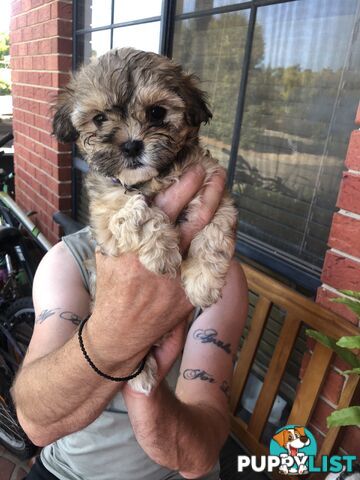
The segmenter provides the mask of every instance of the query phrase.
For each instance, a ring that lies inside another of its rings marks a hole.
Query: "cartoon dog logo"
[[[310,445],[311,441],[304,427],[294,426],[292,427],[288,426],[273,436],[273,440],[281,447],[287,451],[287,453],[280,453],[279,455],[281,459],[281,465],[279,468],[279,473],[286,474],[296,474],[301,475],[309,472],[305,462],[307,458],[304,452],[298,451]]]

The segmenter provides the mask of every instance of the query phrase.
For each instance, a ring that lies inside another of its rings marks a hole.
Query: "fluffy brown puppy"
[[[61,142],[75,142],[91,168],[86,181],[90,202],[90,222],[93,235],[101,251],[108,255],[118,255],[124,252],[136,252],[142,264],[152,272],[175,276],[180,269],[183,286],[190,301],[194,306],[207,307],[219,299],[234,250],[234,228],[236,221],[236,211],[229,196],[225,195],[212,221],[193,240],[185,257],[179,252],[179,236],[177,226],[170,223],[166,214],[151,204],[154,196],[174,182],[192,165],[201,164],[206,172],[205,183],[219,167],[218,162],[199,143],[198,133],[201,122],[207,122],[212,116],[195,76],[185,74],[180,66],[165,57],[152,53],[127,48],[110,51],[79,70],[59,98],[53,121],[54,134]],[[131,381],[132,388],[148,394],[155,380],[156,362],[151,356],[143,373]],[[199,201],[199,195],[189,204],[186,213],[187,219],[194,215],[194,208]],[[93,275],[92,298],[95,294],[95,271]]]

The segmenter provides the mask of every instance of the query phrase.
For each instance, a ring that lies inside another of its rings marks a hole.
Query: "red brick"
[[[52,87],[60,88],[64,87],[68,83],[70,79],[70,75],[66,73],[53,73],[52,76]]]
[[[327,426],[327,418],[331,413],[333,410],[323,399],[319,398],[312,416],[311,423],[317,427],[320,431],[326,433],[328,429]]]
[[[333,222],[332,224],[328,242],[330,246],[356,257],[360,257],[360,244],[359,240],[360,236],[360,220],[355,218],[336,213],[333,218]]]
[[[360,431],[359,427],[352,426],[350,427],[346,427],[345,430],[344,435],[341,442],[341,448],[345,450],[349,455],[356,455],[359,459],[360,455]]]
[[[54,38],[56,39],[51,39],[53,51],[54,52],[66,54],[71,54],[72,52],[72,41],[71,39],[61,38]]]
[[[332,403],[336,405],[338,404],[343,387],[345,379],[345,377],[332,369],[330,369],[327,374],[324,384],[322,388],[321,395],[327,399]]]
[[[360,125],[360,102],[357,109],[357,111],[355,121],[356,125]]]
[[[341,184],[337,204],[338,207],[347,210],[351,212],[360,214],[360,175],[345,172]]]
[[[57,36],[72,38],[72,23],[68,21],[57,18],[58,19],[53,19],[49,21],[44,24],[44,37],[48,37]]]
[[[38,23],[39,22],[45,22],[51,19],[51,13],[52,9],[50,4],[46,4],[41,8],[37,10]]]
[[[44,4],[45,3],[50,3],[48,2],[52,0],[31,0],[31,8],[35,8],[40,6]]]
[[[11,36],[11,42],[14,43],[18,43],[23,41],[23,32],[22,30],[18,30],[16,31],[12,31]]]
[[[343,257],[331,251],[328,251],[325,256],[325,260],[321,280],[325,283],[337,289],[360,290],[360,263],[354,261],[348,258]]]
[[[67,56],[61,55],[54,54],[50,55],[46,55],[36,56],[32,57],[32,62],[33,70],[37,70],[58,71],[65,72],[65,73],[70,71],[72,67],[72,60],[71,56]]]
[[[52,175],[56,180],[61,181],[71,181],[72,175],[72,168],[70,167],[64,167],[60,168],[56,167],[52,167]]]
[[[22,5],[21,4],[21,0],[13,0],[10,5],[11,5],[11,16],[13,16],[13,17],[20,14],[21,12]]]
[[[23,43],[18,45],[18,55],[21,56],[26,56],[28,53],[28,45],[27,43]]]
[[[332,299],[339,297],[332,292],[325,288],[320,287],[317,292],[316,302],[321,304],[328,309],[333,311],[343,317],[347,320],[356,325],[358,325],[359,322],[355,314],[348,308],[345,305],[333,302]]]
[[[71,197],[68,197],[64,198],[60,198],[59,200],[58,207],[61,211],[66,210],[71,210],[72,206],[72,199]]]
[[[66,3],[59,1],[55,2],[51,5],[51,14],[52,18],[60,18],[70,20],[72,20],[72,4]]]
[[[30,10],[32,7],[32,1],[30,0],[22,0],[22,10],[23,12],[26,11]]]
[[[345,163],[347,168],[354,170],[360,170],[360,130],[354,130],[351,135]]]

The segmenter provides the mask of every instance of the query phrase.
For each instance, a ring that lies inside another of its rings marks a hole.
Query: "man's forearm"
[[[228,421],[220,413],[208,406],[196,405],[187,405],[178,400],[174,394],[169,389],[165,382],[161,384],[150,397],[135,395],[125,396],[130,419],[137,439],[142,448],[155,462],[172,470],[179,471],[186,478],[197,478],[210,471],[217,461],[219,453],[228,433]]]
[[[77,338],[75,335],[59,349],[21,368],[13,385],[12,392],[19,420],[27,434],[36,445],[45,445],[65,435],[81,429],[96,419],[110,400],[122,386],[104,379],[94,372],[87,363],[81,352]],[[124,375],[129,373],[132,363],[124,364]],[[122,374],[121,369],[118,375]]]

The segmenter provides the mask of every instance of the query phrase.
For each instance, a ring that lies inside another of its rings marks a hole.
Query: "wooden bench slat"
[[[252,415],[248,425],[248,429],[255,438],[260,439],[262,433],[273,405],[281,380],[286,368],[287,362],[291,354],[301,325],[301,321],[289,312],[286,317],[277,343],[261,390]]]
[[[352,405],[353,399],[358,397],[359,389],[359,385],[360,377],[357,375],[351,375],[348,379],[343,389],[338,405],[338,409],[345,408]],[[337,440],[340,432],[340,427],[333,427],[329,429],[317,457],[317,461],[324,455],[331,455],[336,445]]]
[[[267,318],[269,314],[271,306],[271,301],[267,298],[262,296],[258,299],[248,333],[238,359],[233,378],[233,387],[231,392],[230,407],[230,411],[235,414],[237,407],[248,377],[256,352],[258,346],[265,327]]]
[[[329,367],[333,354],[331,350],[321,344],[316,343],[313,354],[312,354],[301,384],[300,385],[287,423],[290,424],[306,425],[310,419],[325,378],[326,373]]]
[[[325,334],[337,339],[343,336],[358,335],[358,328],[335,313],[327,309],[298,293],[288,287],[245,264],[242,264],[248,283],[249,290],[254,292],[260,295],[264,295],[271,299],[272,303],[282,308],[288,312],[292,312],[295,316],[299,318],[312,328],[320,331]]]
[[[259,443],[255,437],[247,430],[247,424],[241,419],[232,415],[230,418],[231,430],[240,441],[252,454],[257,455],[268,455],[268,447],[263,445]]]

